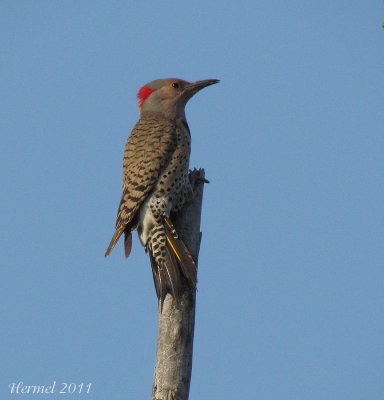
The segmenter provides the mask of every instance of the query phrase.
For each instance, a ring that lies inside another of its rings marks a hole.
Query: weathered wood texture
[[[183,285],[180,304],[176,307],[172,296],[168,294],[164,301],[163,308],[158,310],[158,336],[156,362],[152,392],[152,400],[188,400],[191,376],[195,314],[195,291],[184,280]],[[179,213],[172,215],[172,220],[177,231],[184,241],[197,263],[201,237],[200,225],[203,191],[204,170],[193,170],[191,174],[191,181],[194,185],[194,196],[193,201],[187,204]]]

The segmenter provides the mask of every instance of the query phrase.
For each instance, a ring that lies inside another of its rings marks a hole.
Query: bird
[[[109,255],[124,232],[125,257],[129,257],[132,246],[132,231],[137,230],[140,242],[149,256],[158,301],[162,304],[167,294],[171,294],[177,303],[179,299],[183,275],[191,287],[196,288],[197,278],[197,270],[195,262],[188,249],[174,227],[170,216],[172,212],[180,211],[186,202],[192,198],[193,192],[188,173],[191,148],[191,135],[185,113],[185,106],[192,97],[203,88],[218,83],[218,79],[209,79],[191,82],[176,78],[156,79],[141,87],[137,94],[140,117],[129,136],[125,147],[123,161],[123,181],[122,194],[117,214],[114,234],[104,256]]]

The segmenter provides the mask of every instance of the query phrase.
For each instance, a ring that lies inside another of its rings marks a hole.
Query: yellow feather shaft
[[[168,236],[166,238],[168,242],[176,256],[179,262],[181,262],[181,258],[175,248]]]

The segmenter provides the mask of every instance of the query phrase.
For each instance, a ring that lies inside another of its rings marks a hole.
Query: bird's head
[[[168,79],[160,79],[152,81],[143,86],[137,94],[140,112],[143,113],[149,111],[162,113],[167,116],[172,118],[176,118],[179,116],[184,116],[184,112],[185,106],[190,98],[200,90],[208,86],[219,82],[219,80],[213,79],[204,80],[191,83],[177,78],[170,78]]]

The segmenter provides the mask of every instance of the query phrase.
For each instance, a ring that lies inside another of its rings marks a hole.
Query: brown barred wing
[[[128,139],[124,152],[123,171],[123,191],[117,215],[116,226],[116,230],[105,254],[107,257],[113,249],[123,232],[125,232],[128,238],[131,230],[135,229],[135,217],[140,207],[151,192],[155,187],[158,179],[162,172],[169,162],[172,155],[176,148],[176,129],[174,124],[164,119],[158,115],[144,116],[139,120]]]

